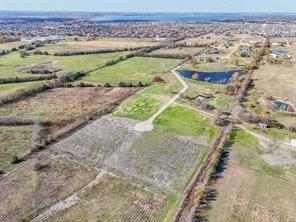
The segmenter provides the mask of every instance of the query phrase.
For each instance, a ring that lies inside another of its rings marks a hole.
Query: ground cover
[[[118,58],[127,54],[128,52],[107,53],[101,54],[84,55],[72,56],[59,56],[59,57],[43,55],[32,55],[25,58],[21,58],[18,52],[14,52],[16,53],[11,53],[0,58],[0,78],[8,78],[18,76],[18,77],[39,76],[35,74],[21,72],[21,69],[25,68],[29,68],[37,65],[46,62],[54,66],[55,68],[62,69],[62,72],[70,72],[68,71],[77,72],[86,72],[98,69],[104,65],[109,61]]]
[[[231,136],[228,145],[229,157],[225,156],[224,163],[221,167],[223,173],[222,176],[218,175],[209,189],[212,194],[212,199],[209,195],[210,206],[198,213],[200,217],[205,218],[209,221],[216,221],[217,217],[222,221],[291,221],[296,216],[294,210],[296,206],[295,203],[296,195],[294,191],[296,187],[295,183],[296,179],[295,170],[295,166],[284,167],[272,166],[265,162],[262,155],[267,152],[254,137],[242,130],[235,129]]]
[[[14,163],[13,162],[15,157],[22,159],[26,154],[30,153],[32,147],[33,131],[33,127],[29,126],[0,126],[0,171],[5,172],[6,172],[13,167]]]
[[[0,51],[5,50],[5,51],[8,50],[12,50],[14,48],[18,48],[19,46],[31,44],[27,42],[16,41],[14,42],[0,43]]]
[[[37,157],[26,162],[10,174],[0,180],[1,191],[0,192],[0,221],[29,221],[45,209],[58,201],[67,197],[73,193],[79,190],[95,177],[95,172],[88,169],[77,164],[75,164],[61,157],[51,155],[51,154],[44,152]]]
[[[150,54],[151,55],[181,55],[190,56],[195,55],[200,52],[203,48],[195,47],[179,47],[177,48],[172,48],[166,49],[164,48],[152,51]]]
[[[105,38],[101,38],[103,39],[92,40],[88,41],[84,39],[77,41],[76,41],[72,39],[67,39],[66,41],[62,41],[56,44],[49,44],[45,46],[40,49],[42,51],[46,51],[51,54],[65,52],[72,52],[91,51],[105,49],[113,49],[132,48],[139,47],[152,46],[157,44],[159,43],[148,39],[133,39]]]
[[[94,116],[106,113],[110,108],[114,107],[123,100],[137,91],[137,88],[103,88],[93,87],[91,88],[59,88],[47,91],[17,102],[0,107],[0,111],[1,115],[12,115],[26,119],[38,119],[42,121],[49,121],[53,123],[53,131],[60,129],[70,123],[90,116]]]
[[[89,73],[86,77],[82,78],[83,81],[93,82],[102,84],[107,83],[113,85],[117,85],[121,82],[130,82],[136,85],[140,80],[143,83],[152,83],[154,76],[161,76],[169,72],[180,63],[180,60],[174,59],[144,58],[146,57],[136,57],[123,61],[114,65],[103,68],[94,72]]]
[[[145,190],[138,187],[134,186],[119,178],[108,176],[110,175],[105,175],[100,181],[100,183],[87,192],[87,194],[81,198],[83,198],[83,202],[72,207],[49,220],[52,221],[79,221],[83,220],[92,221],[150,221],[156,221],[164,209],[166,202],[166,198],[164,195]]]
[[[6,95],[10,94],[14,94],[17,91],[28,87],[32,87],[36,85],[40,84],[44,81],[35,81],[33,82],[26,82],[20,83],[4,84],[0,84],[0,97]]]

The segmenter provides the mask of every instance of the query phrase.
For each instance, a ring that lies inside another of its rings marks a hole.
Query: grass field
[[[197,112],[180,106],[171,106],[158,117],[155,121],[156,126],[166,130],[180,135],[189,136],[195,137],[203,135],[208,135],[208,142],[212,142],[216,135],[218,131],[215,127],[211,125],[211,120],[203,116]]]
[[[13,48],[17,48],[22,45],[27,45],[31,43],[25,42],[17,41],[15,42],[10,42],[4,43],[0,43],[0,51],[5,50],[11,50]]]
[[[12,161],[14,156],[16,156],[21,159],[24,156],[29,153],[30,153],[32,145],[33,129],[31,126],[0,126],[0,170],[4,172],[6,172],[13,167]]]
[[[296,216],[295,211],[296,203],[295,182],[296,180],[295,167],[281,167],[271,166],[264,161],[261,156],[264,150],[259,144],[257,140],[250,135],[241,130],[235,130],[230,138],[231,147],[229,149],[230,154],[224,166],[225,168],[221,178],[214,182],[210,188],[213,193],[217,193],[217,196],[207,209],[201,211],[201,216],[211,221],[216,221],[218,216],[220,221],[293,221]]]
[[[93,187],[83,198],[83,202],[72,207],[52,218],[50,221],[103,221],[145,221],[150,222],[157,221],[157,219],[161,214],[166,202],[166,197],[161,194],[153,193],[132,185],[121,179],[105,175],[97,186]]]
[[[148,58],[140,57],[135,57],[110,66],[106,67],[94,72],[90,73],[82,79],[84,81],[100,83],[100,84],[109,83],[113,85],[118,85],[119,82],[131,82],[137,84],[140,80],[143,83],[151,83],[155,75],[156,76],[161,76],[167,73],[172,69],[177,66],[180,60],[170,59]]]
[[[180,48],[176,48],[162,49],[155,50],[149,54],[153,55],[183,55],[190,56],[195,55],[200,52],[203,48],[192,47],[178,47]]]
[[[4,84],[0,84],[0,97],[5,95],[12,94],[18,90],[20,90],[28,87],[32,87],[36,85],[40,84],[44,81],[37,81],[35,82],[26,82],[20,83]]]
[[[45,45],[47,46],[41,48],[41,51],[46,51],[52,54],[56,52],[69,52],[90,51],[104,49],[131,48],[148,46],[152,46],[157,44],[159,43],[148,39],[130,39],[108,38],[104,38],[102,39],[88,41],[84,40],[76,41],[68,39],[68,40],[60,42],[56,44],[52,45]]]
[[[15,103],[5,105],[0,108],[0,113],[3,115],[13,115],[22,118],[34,119],[37,118],[43,121],[49,121],[54,123],[54,130],[58,129],[76,120],[95,115],[106,113],[110,107],[114,106],[137,91],[137,89],[119,88],[95,88],[59,88],[48,91],[29,98],[28,99],[19,101]]]
[[[45,209],[58,201],[67,197],[73,193],[79,190],[95,177],[95,172],[84,167],[57,156],[54,156],[49,153],[44,152],[33,159],[27,161],[20,167],[0,181],[1,190],[0,193],[0,200],[1,204],[0,209],[0,221],[29,221]],[[40,163],[44,164],[45,168],[36,170],[35,166]]]
[[[41,63],[48,62],[52,64],[56,68],[62,69],[62,72],[72,71],[73,72],[77,72],[82,71],[86,72],[90,71],[95,70],[106,64],[110,60],[118,58],[127,54],[128,52],[109,53],[101,54],[84,55],[59,57],[42,55],[33,55],[26,58],[21,58],[17,52],[0,57],[0,78],[6,78],[18,76],[19,77],[36,76],[36,74],[23,73],[21,70],[23,68],[28,68],[37,65]]]

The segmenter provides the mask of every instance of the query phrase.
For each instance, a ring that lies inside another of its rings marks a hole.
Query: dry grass
[[[138,90],[137,88],[102,88],[95,87],[91,88],[59,88],[48,91],[15,103],[5,105],[0,108],[1,115],[12,115],[24,118],[32,119],[37,118],[43,121],[49,121],[55,123],[54,130],[56,130],[76,120],[85,118],[88,116],[93,116],[105,113],[111,108],[115,106]]]
[[[86,51],[90,51],[104,49],[130,48],[149,46],[156,45],[157,43],[150,40],[128,39],[110,39],[106,38],[108,39],[101,39],[89,41],[83,40],[79,41],[69,40],[64,42],[60,42],[56,44],[52,45],[47,45],[40,50],[44,51],[48,51],[49,53],[62,52],[67,52]]]

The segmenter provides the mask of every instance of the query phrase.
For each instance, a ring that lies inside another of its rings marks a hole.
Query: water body
[[[278,50],[273,50],[272,53],[278,55],[287,55],[289,52],[286,50],[276,49]]]
[[[229,83],[233,75],[233,74],[237,73],[239,77],[240,76],[245,75],[245,72],[240,70],[234,70],[223,72],[201,72],[193,70],[177,70],[183,77],[199,81],[202,81],[212,83],[221,84],[225,84]],[[195,75],[196,79],[192,76],[195,74],[197,74],[197,76]]]
[[[93,17],[91,20],[99,22],[133,21],[167,21],[184,22],[207,21],[217,21],[230,20],[243,19],[250,18],[248,19],[256,18],[272,16],[286,16],[284,17],[296,16],[296,14],[271,14],[263,13],[265,14],[257,13],[252,14],[248,13],[111,13],[109,14],[104,14],[97,16]]]

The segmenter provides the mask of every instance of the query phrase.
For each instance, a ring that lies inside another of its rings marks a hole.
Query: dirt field
[[[58,88],[44,92],[12,104],[8,104],[0,108],[0,113],[3,115],[13,115],[22,118],[35,119],[39,119],[42,121],[48,121],[52,122],[54,131],[61,128],[74,121],[85,118],[89,116],[96,116],[105,113],[112,108],[131,95],[139,90],[138,88],[102,88],[94,87],[92,88]]]

